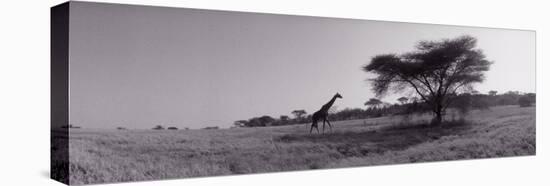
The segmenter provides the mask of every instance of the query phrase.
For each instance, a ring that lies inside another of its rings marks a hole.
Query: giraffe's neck
[[[324,111],[325,110],[328,110],[334,103],[336,99],[336,96],[332,96],[334,97],[327,103],[323,106]]]

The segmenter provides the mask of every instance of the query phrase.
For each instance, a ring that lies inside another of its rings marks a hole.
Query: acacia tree
[[[378,108],[378,106],[382,104],[382,101],[379,100],[374,98],[369,99],[367,102],[364,103],[365,106],[369,106],[371,108]]]
[[[453,97],[463,90],[471,90],[473,84],[482,82],[484,79],[484,72],[489,70],[491,62],[487,60],[481,49],[476,48],[477,39],[470,36],[462,36],[452,39],[445,39],[438,41],[420,41],[417,45],[415,51],[400,55],[392,54],[386,54],[374,56],[371,60],[371,62],[363,67],[363,71],[375,73],[377,77],[371,79],[372,87],[377,96],[383,96],[391,89],[397,92],[410,90],[415,92],[425,103],[429,105],[432,112],[434,113],[433,124],[438,124],[442,122],[443,115],[453,100]]]
[[[308,113],[304,110],[295,110],[291,112],[294,116],[295,114],[296,119],[301,119],[303,115],[305,115]]]

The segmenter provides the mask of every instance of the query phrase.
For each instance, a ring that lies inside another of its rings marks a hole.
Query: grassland
[[[192,177],[300,170],[402,163],[531,155],[535,155],[535,107],[506,106],[493,108],[489,110],[475,111],[470,114],[467,122],[448,122],[438,127],[426,126],[428,116],[413,117],[411,122],[403,123],[399,116],[360,120],[333,122],[334,132],[322,135],[309,133],[307,124],[277,127],[206,130],[157,131],[147,130],[102,130],[78,129],[70,131],[69,154],[70,180],[71,184],[86,184],[110,182],[149,180]]]

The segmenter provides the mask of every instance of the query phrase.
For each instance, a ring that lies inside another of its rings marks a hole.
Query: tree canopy
[[[369,99],[367,102],[364,103],[365,106],[369,106],[373,108],[377,108],[379,105],[383,103],[383,102],[378,99],[374,98]]]
[[[302,118],[302,116],[307,114],[308,113],[304,110],[295,110],[291,112],[294,116],[295,115],[296,118]]]

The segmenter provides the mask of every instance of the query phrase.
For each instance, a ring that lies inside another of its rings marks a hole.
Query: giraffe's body
[[[327,103],[322,106],[321,109],[316,112],[312,115],[312,122],[310,130],[310,134],[315,126],[318,133],[319,133],[317,122],[321,120],[323,121],[323,132],[324,134],[325,122],[328,123],[329,126],[331,131],[332,131],[332,127],[328,119],[328,112],[331,107],[334,103],[337,98],[342,98],[342,96],[338,93],[335,95],[334,95],[332,99]]]

